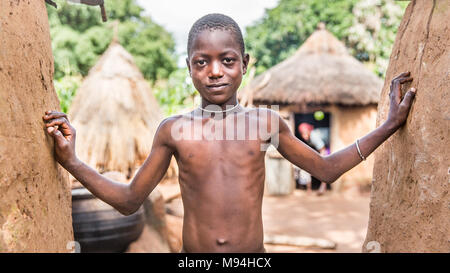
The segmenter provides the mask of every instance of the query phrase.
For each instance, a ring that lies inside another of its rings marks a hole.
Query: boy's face
[[[246,72],[249,59],[249,55],[242,56],[239,44],[238,43],[231,32],[226,30],[204,30],[198,34],[194,40],[188,57],[186,61],[192,78],[193,84],[199,92],[203,99],[210,103],[218,105],[230,102],[234,104],[236,102],[230,100],[234,98],[242,80],[242,77]]]

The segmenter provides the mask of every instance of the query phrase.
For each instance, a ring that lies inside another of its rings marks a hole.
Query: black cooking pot
[[[81,252],[85,253],[98,252],[108,253],[115,252],[124,252],[130,243],[136,240],[142,232],[145,222],[144,210],[142,206],[133,214],[128,216],[124,216],[111,206],[97,198],[85,188],[79,188],[77,189],[72,189],[72,215],[74,235],[75,241],[79,242],[81,247]]]

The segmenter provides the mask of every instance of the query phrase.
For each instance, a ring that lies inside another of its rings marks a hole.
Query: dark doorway
[[[330,129],[330,117],[331,117],[330,113],[322,112],[323,116],[319,113],[313,112],[311,113],[302,114],[298,113],[294,114],[295,128],[295,136],[302,141],[312,148],[316,150],[313,146],[303,139],[300,134],[298,128],[301,123],[305,122],[310,124],[314,126],[314,129],[319,128],[326,128]],[[316,190],[320,188],[321,181],[316,178],[312,176],[311,182],[311,186],[312,190]],[[307,186],[301,185],[297,181],[296,187],[300,189],[306,189]],[[325,143],[326,150],[330,151],[330,141]],[[327,184],[327,190],[331,190],[331,185]],[[330,137],[328,134],[328,140]]]

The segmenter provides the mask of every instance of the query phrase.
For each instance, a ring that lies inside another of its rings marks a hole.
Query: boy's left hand
[[[408,92],[407,92],[402,100],[401,95],[401,84],[412,81],[414,79],[410,77],[410,72],[403,72],[392,80],[390,87],[390,94],[389,92],[390,100],[390,107],[388,117],[386,122],[393,126],[396,129],[402,126],[406,121],[413,100],[415,96],[416,88],[410,88]]]

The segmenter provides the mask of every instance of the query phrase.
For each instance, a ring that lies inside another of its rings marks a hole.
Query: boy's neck
[[[206,109],[212,106],[219,107],[224,111],[228,110],[238,105],[239,103],[235,95],[228,100],[222,104],[215,104],[208,101],[203,98],[202,99],[200,108]],[[217,110],[219,110],[218,108]]]

